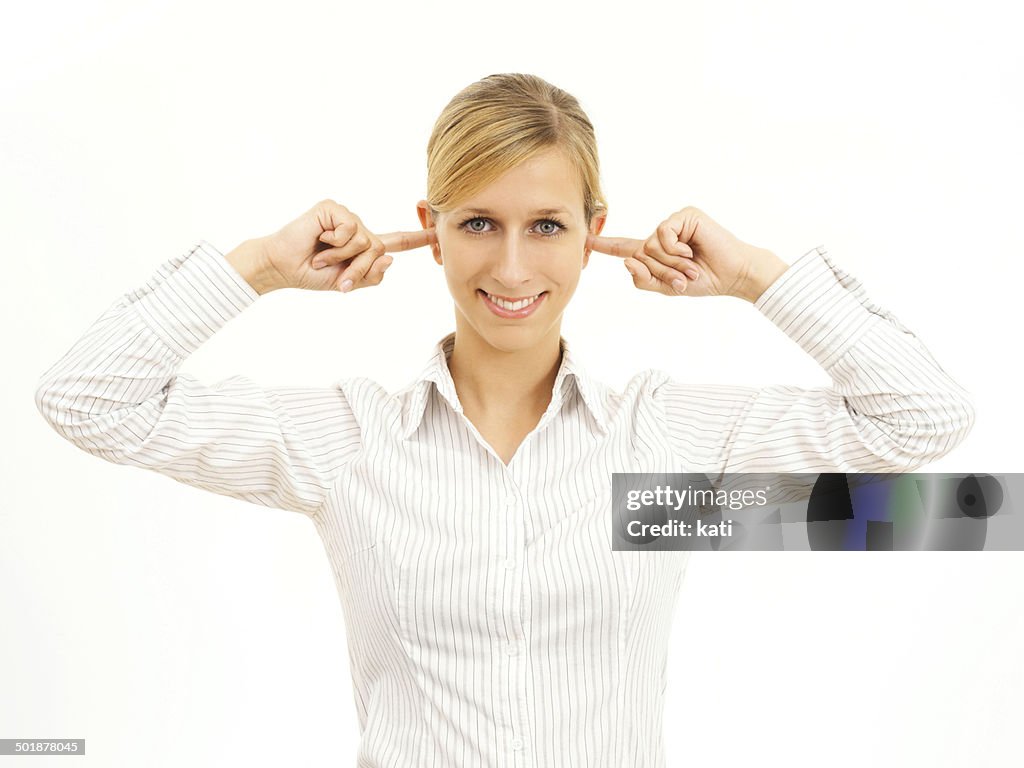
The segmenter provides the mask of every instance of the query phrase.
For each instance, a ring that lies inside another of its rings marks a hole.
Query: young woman
[[[593,129],[575,98],[535,76],[491,75],[460,92],[440,115],[428,145],[427,197],[417,205],[422,231],[376,235],[344,206],[326,199],[274,234],[247,241],[225,255],[205,241],[162,265],[147,284],[114,303],[40,381],[36,405],[58,433],[97,457],[157,471],[206,490],[306,514],[314,522],[330,559],[345,614],[361,740],[359,766],[663,766],[662,705],[672,611],[688,557],[682,552],[612,552],[610,514],[611,475],[615,472],[884,472],[913,470],[945,454],[965,437],[974,419],[969,399],[911,332],[881,308],[819,246],[788,265],[772,252],[740,241],[697,208],[685,208],[669,216],[646,241],[600,236],[606,216]],[[189,354],[261,295],[283,287],[351,290],[379,285],[396,251],[428,246],[443,271],[455,305],[455,332],[442,337],[420,377],[395,394],[366,378],[349,377],[330,388],[265,388],[239,376],[209,386],[177,371]],[[648,368],[617,392],[586,375],[560,333],[561,319],[593,249],[622,258],[638,289],[682,296],[734,296],[749,302],[819,362],[834,380],[831,388],[692,386]]]

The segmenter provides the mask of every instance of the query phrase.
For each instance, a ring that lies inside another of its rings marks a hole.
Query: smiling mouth
[[[545,291],[530,296],[522,297],[515,299],[501,296],[489,293],[480,289],[480,293],[482,293],[496,305],[510,311],[517,311],[525,308],[531,305],[541,296],[547,292]]]
[[[517,300],[508,300],[503,297],[495,296],[478,288],[479,294],[492,313],[507,318],[517,318],[526,317],[533,313],[537,306],[542,303],[546,295],[547,291]]]

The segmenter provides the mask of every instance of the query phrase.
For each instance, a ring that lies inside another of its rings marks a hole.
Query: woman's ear
[[[604,213],[598,216],[596,214],[592,219],[588,232],[590,235],[599,236],[603,228],[608,214]],[[592,249],[585,246],[584,250],[583,267],[586,267]]]
[[[420,200],[417,204],[417,213],[422,225],[424,229],[435,228],[435,242],[430,245],[435,260],[438,264],[442,264],[441,251],[437,236],[436,225],[437,224],[428,201],[424,200]]]

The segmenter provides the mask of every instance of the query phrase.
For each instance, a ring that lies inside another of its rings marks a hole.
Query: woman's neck
[[[533,347],[512,351],[504,351],[495,348],[472,329],[457,326],[454,346],[447,363],[461,404],[472,413],[495,416],[510,416],[531,411],[543,413],[550,402],[553,387],[561,361],[560,334],[558,325]]]

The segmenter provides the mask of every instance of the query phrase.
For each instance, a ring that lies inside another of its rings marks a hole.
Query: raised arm
[[[208,385],[177,371],[189,354],[259,297],[257,293],[213,246],[203,240],[183,255],[167,261],[144,287],[126,295],[108,309],[42,377],[35,392],[38,409],[56,432],[84,451],[111,462],[151,469],[193,486],[267,506],[313,514],[321,504],[338,469],[359,447],[359,428],[340,388],[265,388],[239,375]]]
[[[200,345],[264,293],[283,287],[339,289],[345,269],[359,287],[379,284],[390,257],[380,258],[392,240],[413,247],[397,233],[376,238],[344,207],[325,200],[273,236],[244,243],[225,256],[205,240],[162,265],[147,284],[115,301],[40,379],[35,397],[38,409],[56,432],[83,450],[108,461],[155,470],[186,484],[263,505],[316,514],[341,468],[360,448],[360,427],[340,387],[266,388],[240,375],[209,385],[178,371],[182,363]],[[321,270],[311,263],[319,258],[331,264]]]
[[[941,457],[962,441],[974,423],[974,409],[968,393],[951,379],[917,337],[891,314],[871,301],[858,281],[835,265],[823,247],[813,249],[789,266],[770,251],[742,241],[698,208],[686,207],[667,218],[646,241],[590,235],[587,247],[622,258],[637,288],[672,296],[698,297],[731,296],[750,302],[817,361],[832,378],[833,386],[808,389],[784,385],[756,388],[682,384],[657,371],[651,387],[656,402],[661,404],[670,438],[685,470],[712,472],[909,472]]]
[[[917,337],[891,313],[872,302],[859,282],[834,264],[823,246],[804,254],[753,301],[756,308],[817,361],[832,378],[832,387],[806,388],[782,385],[757,388],[687,385],[663,375],[653,391],[664,412],[670,438],[684,464],[718,472],[900,472],[916,470],[946,454],[962,441],[974,424],[975,412],[969,394],[945,372]]]

